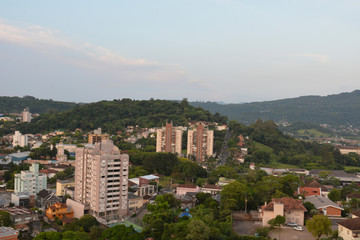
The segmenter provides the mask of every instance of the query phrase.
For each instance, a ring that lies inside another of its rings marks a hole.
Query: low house
[[[326,170],[318,169],[314,169],[309,171],[309,175],[313,177],[319,177],[319,175],[321,172],[328,173],[328,175],[333,177],[339,180],[341,184],[341,185],[345,185],[350,184],[353,182],[358,183],[360,183],[360,177],[354,174],[350,174],[342,170]]]
[[[215,195],[221,192],[222,188],[223,187],[216,185],[212,185],[209,184],[205,185],[205,186],[201,188],[201,192],[205,193],[209,193],[213,195]]]
[[[194,193],[200,192],[200,187],[199,187],[195,185],[179,185],[176,189],[176,191],[177,195],[181,195],[180,196],[184,195],[188,192],[196,192]]]
[[[355,199],[360,200],[360,193],[353,193],[346,195],[346,201],[349,202],[353,199]]]
[[[55,220],[55,218],[58,218],[62,220],[65,217],[69,218],[73,218],[74,216],[74,212],[71,207],[69,207],[64,203],[56,203],[52,205],[46,210],[46,217],[50,220]]]
[[[301,226],[305,225],[304,224],[304,212],[306,212],[306,209],[303,204],[301,200],[297,200],[290,197],[285,197],[283,198],[274,198],[269,204],[265,204],[265,205],[261,207],[261,212],[260,217],[262,217],[262,222],[263,226],[268,226],[268,221],[275,218],[277,215],[284,216],[286,220],[286,222],[293,222]]]
[[[327,189],[322,185],[316,181],[315,180],[307,183],[302,187],[298,187],[297,195],[303,195],[306,197],[317,195],[318,196],[323,196],[323,192],[327,192]]]
[[[360,218],[351,218],[353,219],[349,219],[342,221],[338,222],[338,231],[339,237],[342,237],[342,239],[347,240],[356,240],[360,239]]]
[[[143,206],[143,197],[141,196],[139,196],[129,192],[128,195],[128,200],[129,206],[128,204],[129,211],[135,211]]]
[[[321,196],[313,195],[315,196],[310,196],[305,199],[305,202],[311,202],[315,207],[318,211],[324,215],[329,216],[341,216],[341,211],[344,209],[337,204],[332,201],[328,198]]]
[[[0,227],[0,239],[3,240],[17,240],[18,238],[19,232],[10,227]]]
[[[50,190],[42,189],[37,195],[37,206],[41,208],[48,208],[49,206],[62,201],[62,199],[56,196],[55,193]]]
[[[30,195],[28,193],[24,192],[20,192],[16,193],[12,193],[11,196],[11,203],[12,203],[16,206],[18,206],[28,208],[30,207]]]
[[[186,194],[181,196],[180,198],[181,204],[180,204],[182,209],[190,209],[194,207],[195,207],[197,199],[196,196],[197,193],[193,192],[187,192]]]
[[[352,218],[360,218],[360,210],[359,210],[352,212],[351,215]]]
[[[28,224],[33,221],[37,221],[38,219],[38,214],[35,212],[31,210],[25,208],[19,207],[8,207],[6,208],[0,209],[0,210],[8,212],[10,214],[10,218],[14,226],[17,228],[17,226],[21,225]]]
[[[57,180],[56,185],[56,195],[59,196],[64,196],[66,193],[66,189],[64,188],[75,187],[75,181],[73,180]]]
[[[49,178],[53,178],[56,174],[58,171],[51,169],[42,169],[40,170],[39,171],[39,172],[44,174]]]

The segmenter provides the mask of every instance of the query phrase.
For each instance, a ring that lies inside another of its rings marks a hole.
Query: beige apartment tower
[[[168,152],[173,153],[179,155],[181,154],[182,146],[182,134],[183,132],[181,127],[174,127],[172,123],[166,123],[166,126],[161,128],[162,129],[157,129],[157,137],[156,152]]]
[[[209,130],[207,126],[206,127],[203,123],[199,123],[189,129],[188,131],[187,150],[187,154],[190,159],[194,159],[199,163],[205,161],[205,160],[207,156],[209,157],[213,155],[213,144],[214,132],[213,130]]]
[[[121,154],[119,149],[115,146],[111,140],[104,140],[101,142],[76,149],[75,172],[75,201],[80,203],[89,208],[89,213],[103,222],[112,222],[121,221],[123,217],[127,214],[128,209],[127,205],[128,187],[128,176],[129,156],[126,154]]]

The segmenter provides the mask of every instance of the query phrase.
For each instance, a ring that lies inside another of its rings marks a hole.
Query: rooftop
[[[339,209],[343,210],[339,205],[332,201],[328,198],[321,196],[314,195],[312,196],[306,197],[305,202],[311,202],[317,209],[322,208],[328,206],[332,206]]]
[[[280,203],[284,204],[284,211],[296,210],[305,211],[303,212],[307,211],[305,207],[303,205],[301,200],[297,200],[290,197],[285,197],[283,198],[274,198],[269,204],[264,207],[264,211],[273,211],[275,202],[276,203]]]
[[[353,219],[348,219],[344,221],[338,222],[339,225],[343,226],[348,229],[353,230],[360,230],[360,218],[351,218]]]
[[[145,179],[150,180],[159,179],[159,177],[154,175],[147,175],[143,176],[141,176],[139,177]]]
[[[9,236],[18,235],[18,231],[17,231],[10,227],[0,227],[0,238],[8,237]]]

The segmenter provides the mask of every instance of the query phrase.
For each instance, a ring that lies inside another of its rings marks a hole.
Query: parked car
[[[294,230],[299,231],[303,231],[304,230],[303,227],[299,226],[297,226],[293,228]]]
[[[285,224],[288,226],[295,227],[299,226],[297,224],[292,222],[289,222]]]

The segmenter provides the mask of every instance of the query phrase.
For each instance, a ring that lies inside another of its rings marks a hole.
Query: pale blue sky
[[[26,0],[8,1],[0,0],[0,96],[28,95],[58,100],[86,102],[127,97],[137,99],[159,98],[164,99],[181,99],[185,97],[192,100],[235,102],[262,101],[306,95],[325,95],[360,89],[360,1],[356,0],[164,0],[97,1],[85,0],[68,1]]]

